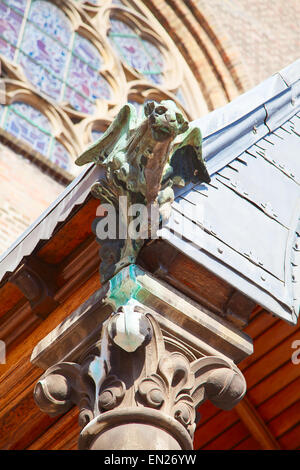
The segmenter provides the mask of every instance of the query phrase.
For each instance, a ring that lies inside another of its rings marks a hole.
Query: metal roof
[[[293,64],[227,105],[194,122],[193,125],[199,126],[203,134],[203,152],[211,178],[211,183],[186,187],[178,191],[171,217],[160,233],[161,237],[226,281],[272,313],[293,324],[297,322],[300,299],[300,238],[300,189],[300,59]]]
[[[203,137],[203,153],[212,179],[210,184],[190,185],[175,191],[176,197],[170,221],[160,230],[160,236],[178,249],[222,278],[269,311],[289,322],[296,323],[299,310],[300,294],[299,290],[300,234],[299,220],[300,208],[300,139],[300,59],[293,64],[230,103],[195,121],[191,125],[200,127]],[[88,195],[91,184],[99,178],[103,170],[91,164],[71,183],[61,195],[13,245],[0,259],[0,281],[7,272],[13,272],[24,257],[30,255],[40,240],[49,239],[58,223],[65,220],[75,206],[83,203]]]

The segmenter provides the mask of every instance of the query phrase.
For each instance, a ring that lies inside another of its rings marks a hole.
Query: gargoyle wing
[[[195,127],[193,128],[189,128],[185,133],[178,136],[174,142],[169,164],[164,172],[162,184],[166,183],[168,181],[172,180],[174,185],[184,186],[191,182],[193,183],[210,182],[210,178],[202,156],[202,136],[199,128]]]
[[[130,104],[126,104],[121,109],[115,119],[101,137],[88,148],[76,159],[75,163],[80,166],[94,161],[97,164],[103,164],[111,152],[126,147],[130,132],[136,125],[137,117],[135,107]]]

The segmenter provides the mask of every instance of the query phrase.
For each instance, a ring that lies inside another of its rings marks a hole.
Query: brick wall
[[[57,182],[27,159],[9,149],[0,143],[0,254],[4,252],[24,231],[57,197],[65,187]]]
[[[204,21],[204,13],[205,18],[209,16],[210,10],[206,8],[205,4],[210,2],[199,5],[197,0],[190,0],[186,2],[179,0],[144,0],[145,4],[152,13],[165,29],[183,56],[192,71],[200,86],[209,111],[224,105],[243,91],[243,85],[238,77],[244,76],[241,70],[235,76],[230,69],[231,63],[226,63],[218,47],[216,38],[207,27],[208,23]],[[223,29],[220,34],[222,35],[221,41],[226,43],[226,47],[229,51],[230,46],[226,40]],[[231,54],[235,54],[231,49],[228,55],[228,62],[231,62]],[[237,69],[239,65],[235,56],[234,61],[234,65]]]
[[[165,28],[186,60],[198,81],[208,105],[208,109],[212,110],[223,105],[245,91],[253,87],[291,63],[300,57],[300,0],[200,0],[142,0]]]
[[[300,57],[300,4],[299,0],[210,0],[208,4],[210,9],[214,14],[214,24],[221,26],[235,46],[250,77],[250,85],[256,85]],[[198,0],[199,8],[204,0]]]

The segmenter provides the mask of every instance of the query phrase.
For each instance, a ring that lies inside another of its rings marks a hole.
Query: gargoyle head
[[[149,122],[154,140],[161,142],[171,138],[175,138],[178,135],[188,130],[188,123],[181,112],[173,101],[169,100],[164,100],[159,103],[152,101],[147,102],[144,107],[144,113]]]

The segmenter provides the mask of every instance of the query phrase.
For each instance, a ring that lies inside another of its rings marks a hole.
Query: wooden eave
[[[32,253],[24,258],[14,271],[6,274],[0,285],[0,321],[1,339],[6,342],[7,348],[13,342],[20,340],[27,329],[33,328],[76,291],[91,276],[98,273],[100,261],[98,253],[99,247],[90,228],[100,201],[88,196],[84,203],[74,208],[69,216],[64,222],[60,222],[49,240],[40,240]],[[222,316],[230,318],[239,326],[247,323],[247,317],[256,305],[247,299],[243,299],[243,311],[238,304],[235,313],[234,308],[235,300],[240,305],[241,299],[235,289],[179,252],[162,239],[153,243],[149,242],[140,255],[138,263],[149,271],[164,279],[179,290]],[[25,288],[18,288],[16,278],[19,272],[23,268],[36,270],[37,278],[31,281],[37,284],[41,282],[45,283],[45,287],[49,292],[42,310],[43,295],[41,289],[41,298],[31,298]],[[51,288],[47,287],[48,277],[51,277]]]

